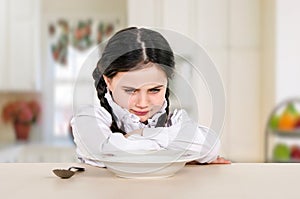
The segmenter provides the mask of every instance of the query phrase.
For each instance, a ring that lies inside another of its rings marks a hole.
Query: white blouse
[[[197,161],[201,163],[209,163],[217,158],[220,146],[220,142],[216,133],[206,127],[199,125],[191,120],[183,109],[174,111],[169,117],[165,126],[157,127],[157,122],[161,116],[165,113],[166,101],[160,110],[149,119],[147,124],[140,122],[139,117],[131,113],[114,102],[108,91],[105,96],[113,111],[115,120],[119,128],[128,133],[134,130],[143,129],[142,135],[134,134],[126,138],[122,133],[116,132],[112,132],[110,128],[112,121],[112,116],[105,108],[99,105],[86,105],[79,107],[71,121],[74,139],[77,147],[76,151],[79,159],[83,162],[96,166],[104,167],[104,164],[93,161],[94,157],[98,155],[102,152],[121,150],[121,151],[152,150],[170,149],[179,150],[192,150],[200,153],[201,155]]]

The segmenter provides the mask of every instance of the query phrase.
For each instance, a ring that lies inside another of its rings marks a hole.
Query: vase
[[[18,122],[14,122],[14,128],[16,136],[16,138],[17,140],[26,141],[28,140],[31,127],[31,124],[30,123]]]

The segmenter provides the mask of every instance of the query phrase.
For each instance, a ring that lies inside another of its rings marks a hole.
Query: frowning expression
[[[112,93],[112,96],[115,102],[120,106],[128,110],[139,117],[141,122],[145,122],[147,119],[151,118],[154,114],[160,110],[164,102],[167,85],[167,77],[164,71],[156,65],[152,63],[148,63],[147,66],[141,69],[132,71],[124,72],[118,72],[113,78],[109,78],[104,75],[104,79],[109,89]]]

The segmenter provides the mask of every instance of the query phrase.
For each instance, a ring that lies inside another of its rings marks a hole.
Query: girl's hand
[[[219,157],[218,155],[217,159],[216,159],[213,161],[209,163],[200,163],[196,161],[187,162],[187,165],[202,165],[217,164],[231,164],[231,161],[229,160],[227,160],[222,157]]]
[[[213,161],[208,164],[231,164],[231,161],[219,156],[218,155],[217,159],[216,159]]]
[[[126,138],[127,138],[132,135],[135,134],[142,135],[143,129],[137,129],[135,130],[130,132],[123,136]]]

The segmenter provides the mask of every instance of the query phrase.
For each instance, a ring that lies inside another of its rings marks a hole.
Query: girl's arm
[[[156,141],[163,148],[178,150],[190,150],[194,151],[199,152],[200,157],[197,161],[200,163],[208,163],[213,162],[218,160],[219,151],[220,145],[219,137],[215,132],[208,128],[203,126],[200,126],[189,118],[187,114],[184,110],[181,110],[176,113],[177,114],[172,116],[171,121],[172,121],[172,125],[168,127],[148,128],[143,129],[142,135],[134,134],[128,137],[130,139],[135,140],[150,139]]]
[[[122,133],[111,133],[110,127],[112,120],[110,114],[102,107],[98,106],[86,105],[86,106],[79,108],[76,112],[75,116],[72,118],[71,123],[74,139],[74,141],[77,147],[76,150],[78,157],[83,160],[93,159],[103,151],[125,150],[157,150],[161,148],[158,143],[154,141],[149,139],[139,140],[134,140],[125,138]]]
[[[177,117],[177,121],[173,120],[174,124],[169,127],[147,128],[129,133],[127,138],[120,133],[112,133],[110,127],[112,120],[110,114],[102,107],[86,106],[79,109],[71,122],[75,142],[77,146],[76,150],[80,159],[92,159],[103,151],[112,151],[149,150],[158,150],[163,148],[176,149],[186,149],[198,151],[203,155],[198,161],[201,162],[212,162],[217,159],[219,147],[219,141],[217,136],[212,132],[209,133],[208,129],[201,127],[194,123],[187,117],[185,112],[181,113],[183,117]]]

